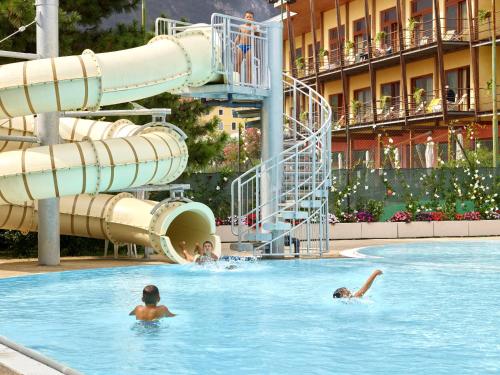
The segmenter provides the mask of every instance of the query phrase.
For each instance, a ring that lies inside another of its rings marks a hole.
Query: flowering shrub
[[[475,211],[473,212],[468,212],[464,213],[463,218],[463,220],[468,220],[472,221],[481,220],[481,216],[480,212]]]
[[[446,220],[446,217],[443,212],[420,212],[416,214],[416,221],[441,221]]]
[[[356,220],[359,222],[372,222],[374,221],[374,217],[373,216],[370,212],[366,211],[360,211],[356,213]]]
[[[391,222],[403,222],[408,223],[410,222],[412,217],[411,214],[405,211],[399,211],[395,213],[390,219]]]
[[[356,215],[348,213],[342,213],[340,216],[340,222],[345,223],[353,223],[357,222],[357,218]]]

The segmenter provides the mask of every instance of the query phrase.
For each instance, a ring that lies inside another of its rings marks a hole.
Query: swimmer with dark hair
[[[350,290],[344,287],[336,289],[333,294],[333,298],[361,298],[370,288],[374,281],[376,277],[384,273],[380,270],[375,270],[370,276],[362,287],[358,291],[353,294]]]
[[[176,314],[171,313],[167,307],[163,305],[157,306],[157,305],[160,300],[160,294],[158,288],[154,285],[147,285],[143,290],[143,294],[142,301],[146,305],[139,305],[135,307],[133,311],[130,312],[129,316],[135,316],[137,320],[146,321],[152,321],[157,320],[164,317],[174,317]]]

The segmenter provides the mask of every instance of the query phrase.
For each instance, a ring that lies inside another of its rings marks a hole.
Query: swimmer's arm
[[[161,306],[163,307],[162,310],[163,310],[162,315],[164,317],[173,317],[177,315],[169,311],[169,309],[165,306]]]
[[[136,314],[137,307],[133,309],[129,314],[129,316],[135,316]]]
[[[211,258],[216,261],[220,260],[219,259],[219,258],[215,253],[211,253]]]
[[[194,260],[194,257],[190,254],[184,249],[183,248],[183,252],[186,259],[187,260],[191,262],[195,261]]]
[[[358,290],[354,295],[355,298],[359,298],[363,296],[370,288],[372,284],[376,277],[382,274],[382,272],[381,270],[377,270],[372,273],[372,274],[367,280],[360,290]]]

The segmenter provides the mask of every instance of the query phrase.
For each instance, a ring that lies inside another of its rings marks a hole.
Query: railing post
[[[274,57],[269,60],[270,86],[270,95],[266,97],[263,103],[262,114],[262,159],[271,161],[268,167],[265,168],[261,177],[261,190],[263,202],[269,202],[269,204],[263,205],[262,211],[262,216],[268,222],[273,224],[277,221],[276,215],[279,208],[279,199],[274,200],[274,197],[279,197],[282,186],[282,173],[279,167],[280,163],[279,157],[283,149],[283,102],[282,62],[283,58],[282,53],[275,53],[282,50],[282,24],[275,22],[267,22],[268,32],[268,55]],[[283,245],[272,246],[271,253],[283,253]]]

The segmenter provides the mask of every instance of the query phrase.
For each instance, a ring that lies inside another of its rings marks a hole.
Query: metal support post
[[[283,55],[282,48],[283,28],[281,23],[273,22],[267,24],[269,28],[269,38],[268,47],[270,83],[270,95],[264,99],[262,111],[262,160],[272,160],[263,171],[261,182],[261,186],[262,202],[270,202],[262,207],[261,217],[265,219],[264,222],[268,222],[273,224],[277,221],[272,215],[278,211],[279,205],[279,200],[282,184],[282,176],[278,166],[279,164],[279,157],[283,149],[283,88],[282,77]],[[271,253],[283,253],[284,245],[272,246]]]
[[[54,266],[60,264],[60,230],[59,207],[59,198],[43,199],[38,202],[38,261],[40,265]],[[58,12],[59,0],[35,0],[36,10],[37,31],[36,35],[37,43],[37,53],[42,58],[48,58],[57,57],[59,53]],[[55,112],[38,115],[38,127],[39,137],[41,145],[50,145],[59,143],[59,114]]]

